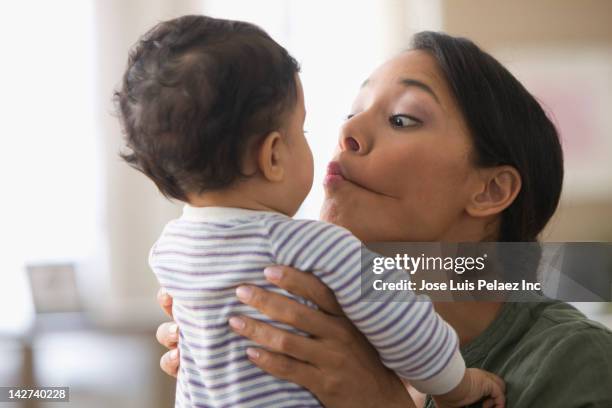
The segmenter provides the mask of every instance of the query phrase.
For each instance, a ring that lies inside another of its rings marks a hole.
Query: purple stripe
[[[232,343],[238,343],[247,340],[244,338],[236,335],[231,337],[227,340],[206,346],[202,346],[191,344],[185,342],[185,345],[190,348],[197,349],[216,350],[227,346],[231,344]]]
[[[186,320],[185,318],[177,316],[174,317],[176,321],[179,325],[179,327],[183,326],[193,328],[198,330],[203,328],[204,324],[195,323],[190,320]]]
[[[373,316],[381,312],[384,308],[388,306],[386,302],[381,302],[381,304],[367,315],[361,318],[357,319],[351,319],[354,324],[359,324],[365,322],[363,321],[371,320]]]
[[[306,222],[302,222],[295,228],[289,234],[281,243],[276,246],[279,250],[279,251],[283,249],[288,242],[300,231],[307,226],[312,224],[312,221],[308,221]]]
[[[269,391],[273,394],[295,394],[289,397],[283,396],[274,400],[265,402],[255,406],[256,407],[264,407],[277,406],[269,404],[277,404],[281,402],[291,402],[290,408],[291,407],[300,408],[321,408],[321,405],[316,402],[316,398],[307,390],[301,387],[297,389],[294,387],[288,387],[278,387],[273,391]],[[196,389],[192,391],[194,396],[198,396],[202,398],[215,399],[214,396],[210,396],[206,392],[195,387],[192,388]],[[241,402],[243,403],[252,398],[246,397],[244,399],[228,402],[229,405],[223,405],[220,407],[232,407]],[[273,380],[281,385],[286,385],[279,382],[278,378]],[[262,384],[262,386],[266,386],[272,384],[272,382]],[[288,405],[283,405],[283,407],[289,407]],[[223,397],[224,400],[229,398]],[[304,395],[296,395],[299,393]]]
[[[194,320],[198,321],[196,319],[186,320],[182,320],[186,318],[189,319],[189,317],[187,316],[179,318],[177,315],[176,319],[179,324],[179,328],[181,324],[183,324],[188,327],[192,327],[196,329],[203,329],[205,324],[198,324],[190,320]],[[238,306],[242,304],[243,303],[238,303],[234,306]]]
[[[163,286],[168,289],[183,291],[198,291],[203,292],[210,291],[219,290],[219,288],[215,289],[214,287],[188,286],[184,286],[170,285],[163,282]],[[234,278],[230,279],[226,278],[221,281],[227,288],[231,287],[238,286],[245,283],[245,277]]]
[[[241,363],[247,361],[251,362],[250,361],[246,355],[246,351],[243,356],[233,359],[214,364],[208,365],[198,365],[198,369],[205,371],[208,370],[213,370],[227,367],[227,366]]]
[[[363,301],[363,296],[361,293],[354,301],[346,303],[343,307],[343,308],[348,309]],[[369,303],[373,303],[373,301],[371,302],[367,302]],[[360,288],[361,290],[361,287]]]
[[[168,232],[163,235],[166,236],[184,238],[192,239],[201,241],[212,240],[224,240],[245,239],[258,238],[262,239],[266,239],[269,237],[267,235],[260,233],[256,233],[233,235],[192,235],[180,233],[172,233]]]
[[[397,317],[393,319],[393,320],[383,327],[373,332],[368,332],[368,336],[375,336],[380,334],[389,330],[394,326],[400,321],[404,319],[408,318],[407,314],[409,314],[409,310],[411,309],[413,304],[410,304],[410,308],[404,312],[399,313]],[[423,321],[423,319],[427,317],[427,313],[420,319],[419,323],[411,330],[412,335],[416,329],[420,329],[420,325]],[[411,334],[407,334],[404,338],[405,339],[412,336]],[[388,347],[382,345],[379,347]]]
[[[168,289],[178,291],[204,292],[207,291],[215,290],[214,288],[186,286],[180,286],[164,284],[163,286]],[[236,280],[236,282],[240,282],[243,280]],[[230,282],[229,281],[225,282],[225,283],[229,284]]]
[[[180,357],[181,360],[184,360],[195,365],[197,365],[197,362],[192,358],[190,356],[181,354]]]
[[[440,320],[436,319],[434,330],[431,330],[428,337],[421,344],[418,348],[414,349],[409,349],[407,354],[398,356],[391,359],[387,359],[384,361],[391,363],[395,363],[399,362],[403,360],[411,360],[415,356],[420,354],[423,355],[422,350],[427,347],[431,347],[431,343],[430,343],[437,333],[437,329],[439,325],[439,321]],[[414,364],[420,360],[418,360],[412,363]],[[405,341],[405,337],[401,340]]]
[[[421,329],[421,326],[426,318],[432,314],[430,313],[436,313],[433,311],[433,307],[431,302],[427,302],[427,308],[422,315],[418,321],[412,328],[403,338],[405,339],[412,338],[415,334],[416,331]]]
[[[220,383],[214,385],[208,386],[192,378],[188,379],[188,383],[192,385],[203,387],[210,389],[219,389],[226,388],[232,385],[239,383],[266,376],[270,375],[265,372],[256,372],[234,380],[230,382]]]
[[[221,257],[236,256],[245,256],[252,255],[272,257],[273,255],[268,251],[247,251],[225,252],[187,252],[172,250],[161,250],[153,253],[154,256],[163,255],[174,255],[189,256],[201,258]]]
[[[188,317],[182,316],[180,317],[176,316],[175,319],[179,326],[179,327],[183,326],[201,330],[209,329],[206,324],[201,324],[196,320]],[[228,331],[224,335],[230,334],[228,322],[226,323],[219,328],[227,327]],[[221,335],[215,335],[215,337],[207,338],[207,341],[217,337],[221,337]],[[201,346],[197,346],[197,348],[206,348]],[[203,338],[199,338],[199,340],[204,340]]]
[[[234,401],[228,405],[223,405],[222,408],[227,408],[235,406],[236,404],[240,404],[259,399],[262,399],[278,393],[283,392],[290,394],[295,394],[299,393],[301,394],[307,392],[305,389],[286,388],[286,389],[281,388],[281,389],[266,391],[246,397]]]
[[[419,365],[415,367],[411,368],[411,371],[416,371],[428,365],[433,359],[437,359],[442,349],[444,349],[447,345],[447,340],[449,336],[450,330],[447,330],[445,334],[444,338],[440,345],[431,355],[431,356],[424,361]],[[446,368],[450,359],[454,353],[454,347],[451,354],[446,360],[444,364],[436,371],[434,373],[423,379],[424,380],[431,378],[438,374]]]
[[[216,292],[207,291],[204,297],[205,299],[202,296],[198,297],[187,297],[175,298],[175,300],[180,299],[181,301],[190,302],[188,301],[200,303],[204,300],[209,301],[210,300],[229,299],[234,297],[234,293],[229,294],[223,292],[224,289],[229,290],[235,289],[238,285],[230,286],[226,288],[219,288],[214,291]],[[261,284],[257,283],[257,287],[269,290],[279,289],[278,287],[272,284],[262,282]],[[180,303],[180,306],[187,309],[198,310],[199,306],[194,306],[187,304]]]
[[[221,288],[214,290],[216,291],[215,296],[210,296],[210,289],[206,289],[206,296],[205,296],[194,298],[188,298],[176,297],[173,299],[177,300],[194,301],[201,302],[203,297],[207,300],[218,299],[225,299],[232,298],[236,295],[233,294],[229,296],[226,294],[218,294],[219,291],[224,290]],[[186,304],[181,303],[179,306],[185,309],[196,310],[204,310],[209,309],[212,305],[195,305],[191,306]],[[277,291],[274,293],[278,293],[278,287],[270,283],[263,284],[257,284],[257,288],[265,289],[269,291]],[[227,303],[217,303],[219,306],[219,308],[223,308]],[[227,289],[234,289],[240,285],[236,285],[227,287]],[[235,303],[228,303],[233,305]],[[168,286],[163,286],[166,288]]]
[[[279,399],[270,401],[266,404],[276,403],[282,401],[288,401],[299,404],[297,406],[301,407],[305,406],[296,401],[311,401],[316,400],[310,392],[298,385],[278,380],[279,379],[269,376],[270,380],[265,381],[254,384],[244,386],[238,390],[231,392],[232,393],[248,392],[253,390],[256,388],[266,387],[270,385],[274,385],[277,387],[273,392],[280,394],[287,392],[296,394],[298,392],[304,393],[302,396],[294,395],[289,398],[283,396]],[[196,386],[192,386],[192,395],[201,398],[212,398],[206,391],[205,387],[202,391]],[[229,392],[216,397],[216,399],[228,400]],[[232,405],[237,401],[231,401]],[[314,405],[317,407],[322,407],[319,405]],[[271,405],[265,405],[266,408]],[[262,407],[262,405],[258,405],[257,406]]]
[[[343,291],[350,285],[354,283],[354,279],[350,278],[346,280],[346,282],[336,289],[334,291],[337,293],[339,293]],[[357,290],[344,294],[347,299],[349,296],[349,294],[351,294],[359,290],[359,285],[358,285]]]
[[[227,224],[215,222],[207,221],[194,221],[182,219],[178,219],[173,222],[174,226],[181,228],[192,226],[195,227],[201,227],[199,228],[192,228],[193,230],[200,229],[203,227],[207,227],[209,226],[223,228],[235,228],[243,225],[239,225],[227,223]],[[183,224],[181,225],[175,225],[177,224]]]
[[[283,401],[289,401],[293,403],[291,406],[300,408],[311,407],[321,408],[321,405],[316,403],[316,398],[306,389],[294,384],[280,382],[278,379],[274,378],[274,382],[263,383],[261,386],[265,386],[276,383],[277,385],[276,389],[236,400],[231,400],[220,407],[233,407],[235,404],[247,402],[259,399],[263,396],[270,396],[261,394],[294,394],[290,397],[281,396],[281,398],[266,402],[256,406],[257,407],[264,407],[277,406],[269,404],[277,404]],[[198,390],[198,388],[194,386],[195,390],[192,391],[193,395],[212,399],[220,399],[207,394],[204,390]],[[221,398],[224,400],[229,399],[226,397]],[[293,384],[293,388],[289,386]]]
[[[193,272],[175,269],[164,266],[158,265],[154,265],[153,268],[165,271],[169,273],[174,273],[187,275],[194,276],[203,276],[218,275],[221,273],[217,270],[213,270],[212,272]],[[223,273],[254,273],[259,272],[263,274],[263,267],[259,267],[257,268],[241,268],[233,270],[224,270]],[[206,267],[206,264],[184,264],[182,265],[199,266]],[[235,264],[242,264],[243,262],[236,261]]]
[[[269,236],[271,237],[274,232],[275,232],[276,228],[283,224],[286,224],[286,220],[279,220],[275,222],[274,222],[270,228],[269,229]]]
[[[301,254],[304,249],[310,249],[310,245],[317,239],[319,239],[326,232],[334,226],[330,224],[324,224],[323,228],[314,230],[310,239],[301,245],[301,250],[297,251],[293,258],[290,260],[289,265],[294,265],[297,260],[298,256]]]
[[[429,330],[431,330],[431,331],[429,336],[427,340],[422,343],[421,346],[413,351],[414,353],[418,353],[428,342],[432,338],[433,334],[437,331],[440,321],[440,319],[436,318],[432,320],[435,323],[432,323],[427,327],[434,326],[434,328]],[[397,346],[401,343],[407,340],[406,339],[405,337],[400,337],[398,340],[388,345],[384,346],[386,348],[393,348]],[[393,361],[395,360],[390,360]]]
[[[331,251],[333,247],[337,245],[339,241],[343,240],[345,237],[345,235],[340,235],[339,237],[334,240],[329,244],[325,246],[323,250],[319,251],[320,255],[312,262],[310,268],[314,266],[315,262],[320,260],[324,255]],[[325,276],[330,274],[326,271],[322,271],[321,276]]]
[[[183,344],[188,347],[195,350],[212,350],[217,349],[230,343],[234,343],[240,341],[248,341],[248,339],[234,333],[229,327],[229,323],[226,323],[227,331],[210,337],[205,338],[201,337],[196,340],[202,342],[206,341],[206,344],[204,345],[183,341]],[[194,324],[183,319],[176,318],[176,321],[179,326],[189,327],[200,330],[204,329],[202,326]],[[279,323],[269,319],[258,319],[259,322],[266,323],[272,325]],[[228,336],[232,336],[224,340],[217,340]]]
[[[353,257],[356,253],[360,252],[360,248],[358,247],[349,252],[346,256],[336,263],[331,269],[334,270],[340,269],[340,266],[347,263],[347,260]]]
[[[247,346],[241,347],[242,351],[241,356],[231,359],[226,359],[223,361],[215,364],[205,365],[188,356],[184,356],[186,361],[197,366],[199,370],[206,372],[208,370],[218,369],[223,368],[229,365],[241,363],[246,361],[250,361],[247,356],[245,351]],[[194,347],[188,346],[190,348]],[[183,355],[180,356],[183,358]]]
[[[220,309],[231,306],[245,305],[241,302],[236,300],[235,301],[220,303],[211,304],[203,305],[194,305],[192,306],[181,304],[178,306],[185,309],[194,310],[209,310]],[[277,289],[279,288],[271,284],[265,284],[257,285],[257,287],[269,290],[273,289]],[[169,288],[168,286],[164,286],[165,288]]]

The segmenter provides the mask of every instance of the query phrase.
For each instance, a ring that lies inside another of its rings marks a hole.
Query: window
[[[2,26],[3,50],[2,76],[3,81],[2,98],[3,119],[0,123],[0,177],[3,188],[1,208],[3,219],[0,235],[3,295],[0,299],[0,331],[18,329],[26,326],[31,316],[29,291],[24,266],[30,263],[55,262],[76,262],[78,267],[89,265],[101,248],[98,222],[100,187],[97,157],[93,91],[94,65],[93,1],[37,2],[35,7],[29,2],[5,2],[0,5],[0,12],[4,17]]]

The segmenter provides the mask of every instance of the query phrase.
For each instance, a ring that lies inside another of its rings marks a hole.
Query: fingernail
[[[236,289],[236,293],[237,297],[243,301],[248,302],[251,298],[253,293],[253,289],[251,287],[245,286],[240,286]]]
[[[229,322],[230,326],[237,330],[241,330],[244,329],[245,325],[245,324],[244,320],[243,320],[238,317],[231,317],[229,320]]]
[[[251,348],[247,348],[246,352],[249,358],[253,360],[255,360],[259,358],[260,354],[258,350],[256,349]]]
[[[162,287],[160,291],[160,295],[162,303],[164,306],[168,306],[171,302],[171,299],[166,289]]]
[[[276,267],[266,267],[264,270],[264,274],[269,280],[274,281],[279,281],[282,277],[282,271],[280,268]]]
[[[178,359],[178,349],[174,349],[172,350],[171,350],[169,355],[171,360],[175,360]]]

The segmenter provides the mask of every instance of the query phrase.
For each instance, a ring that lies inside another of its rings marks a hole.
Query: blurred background
[[[0,178],[4,191],[0,206],[4,221],[0,230],[1,266],[0,273],[0,386],[19,385],[71,386],[72,407],[171,407],[175,383],[157,368],[162,349],[154,340],[156,325],[164,319],[154,299],[158,286],[147,264],[148,251],[167,221],[179,215],[182,206],[163,199],[150,182],[118,159],[122,141],[111,98],[125,67],[128,49],[146,30],[159,21],[187,14],[207,14],[217,17],[246,20],[260,25],[300,61],[308,114],[306,127],[315,158],[315,184],[298,216],[316,219],[323,194],[320,184],[337,139],[337,132],[363,79],[383,60],[408,46],[411,34],[421,30],[439,30],[471,38],[507,66],[543,104],[561,131],[564,145],[567,177],[561,206],[542,238],[546,241],[612,241],[612,2],[605,0],[492,1],[488,0],[335,0],[331,1],[279,0],[60,0],[52,1],[0,2],[0,32],[3,39],[0,138]],[[577,304],[593,318],[611,325],[609,304]],[[27,407],[47,405],[28,402]]]

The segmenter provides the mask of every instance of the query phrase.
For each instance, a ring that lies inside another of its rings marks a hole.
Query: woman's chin
[[[361,207],[355,205],[355,201],[350,199],[350,194],[331,194],[327,190],[320,212],[320,220],[331,223],[347,229],[358,238],[363,241],[370,240],[372,234],[376,232],[363,216],[360,211]]]
[[[376,194],[345,181],[342,185],[337,185],[332,188],[325,186],[325,196],[320,213],[320,220],[346,228],[363,242],[388,241],[414,241],[416,237],[410,231],[414,233],[414,229],[405,226],[415,224],[407,219],[406,212],[398,205],[400,201]]]
[[[322,205],[320,212],[320,220],[323,221],[336,224],[337,219],[339,214],[337,204],[334,199],[330,198],[330,197],[326,190],[325,198]]]

